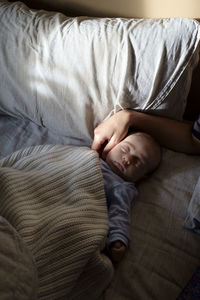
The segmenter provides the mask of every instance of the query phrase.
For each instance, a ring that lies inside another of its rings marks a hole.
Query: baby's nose
[[[123,161],[125,165],[125,166],[129,166],[131,163],[132,158],[131,155],[127,154],[127,155],[123,157]]]

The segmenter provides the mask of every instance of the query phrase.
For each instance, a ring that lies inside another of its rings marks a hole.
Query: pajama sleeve
[[[110,203],[108,209],[109,225],[109,229],[107,243],[108,248],[112,242],[119,240],[123,242],[127,247],[130,241],[130,223],[131,219],[130,217],[132,204],[137,195],[137,191],[134,185],[129,183],[125,183],[124,185],[119,184],[113,188],[109,195],[110,199]]]
[[[192,131],[193,136],[200,140],[200,114],[198,118],[196,121],[195,121],[193,126]]]

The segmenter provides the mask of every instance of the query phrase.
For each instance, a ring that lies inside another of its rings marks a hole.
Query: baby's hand
[[[125,252],[127,247],[126,247],[124,243],[120,241],[116,241],[112,243],[110,249],[111,258],[114,263],[118,263],[122,258]]]

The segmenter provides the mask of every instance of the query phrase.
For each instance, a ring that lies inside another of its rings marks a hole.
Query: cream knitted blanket
[[[38,290],[38,299],[97,299],[108,284],[112,276],[113,270],[110,260],[101,252],[104,246],[108,226],[106,206],[102,177],[97,154],[88,148],[84,148],[68,146],[38,146],[19,151],[0,161],[0,214],[9,221],[18,232],[32,253],[37,268],[39,285]]]

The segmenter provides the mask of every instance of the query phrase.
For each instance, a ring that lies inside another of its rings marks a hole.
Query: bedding
[[[191,200],[189,205],[188,210],[187,216],[184,224],[186,228],[190,229],[199,234],[200,234],[200,177],[195,187]]]
[[[59,134],[64,134],[70,137],[81,138],[91,144],[94,127],[113,112],[117,111],[122,108],[131,108],[140,110],[153,111],[159,114],[181,119],[184,111],[191,81],[191,74],[199,55],[199,26],[196,21],[182,18],[162,19],[155,20],[149,19],[95,18],[83,17],[71,18],[59,13],[31,10],[22,3],[18,2],[10,3],[2,1],[0,5],[0,52],[1,100],[0,109],[10,115],[28,119],[38,124],[53,130]]]
[[[33,256],[38,277],[38,299],[87,299],[97,299],[110,281],[113,271],[111,261],[100,251],[104,250],[108,224],[106,203],[98,156],[96,152],[86,148],[71,146],[46,146],[29,147],[16,152],[0,161],[1,214],[17,231],[28,247]],[[18,299],[21,299],[20,293]]]
[[[37,286],[38,288],[37,272],[33,258],[31,253],[23,240],[15,229],[6,219],[1,216],[0,219],[0,238],[1,242],[0,249],[0,260],[1,264],[0,273],[0,278],[1,282],[0,287],[0,291],[1,299],[19,299],[24,300],[31,299],[33,300],[37,298]]]
[[[192,199],[196,193],[195,191],[198,183],[200,171],[200,161],[198,156],[191,156],[163,149],[162,162],[158,170],[149,178],[138,185],[138,197],[134,203],[131,215],[131,244],[122,262],[115,267],[112,279],[110,278],[109,284],[102,293],[100,300],[107,300],[116,299],[161,300],[175,299],[177,297],[199,265],[200,263],[200,247],[198,234],[184,228],[185,219],[189,212]],[[45,131],[44,135],[35,135],[36,130],[40,129],[36,124],[27,127],[28,140],[24,139],[24,149],[29,146],[31,140],[35,144],[49,143],[53,140],[55,133],[47,134]],[[9,120],[13,129],[10,133],[10,152],[13,153],[18,142],[18,135],[14,135],[21,122],[24,129],[24,121],[10,117]],[[53,150],[53,146],[42,146],[37,148],[45,150],[45,147]],[[71,151],[74,146],[67,146]],[[0,140],[6,133],[0,135]],[[67,144],[67,139],[61,141]],[[29,151],[35,149],[28,147]],[[99,165],[94,165],[97,170]],[[9,157],[15,156],[12,153]],[[59,148],[64,146],[54,146]],[[1,162],[7,160],[4,158]]]
[[[5,249],[11,249],[3,265],[5,269],[0,272],[1,282],[5,282],[5,295],[19,286],[18,299],[92,299],[109,300],[113,299],[160,300],[176,299],[194,272],[200,266],[200,251],[199,234],[185,228],[185,219],[195,211],[199,186],[200,160],[198,156],[191,156],[164,149],[161,166],[150,177],[138,184],[139,195],[134,204],[131,214],[131,244],[124,258],[120,264],[113,266],[103,250],[105,245],[107,230],[107,215],[102,178],[97,154],[89,149],[92,140],[94,127],[115,111],[122,108],[130,108],[181,119],[185,109],[187,95],[189,91],[193,70],[199,60],[199,24],[193,20],[179,18],[173,19],[146,19],[98,18],[81,17],[71,18],[59,13],[30,9],[21,2],[0,1],[0,187],[0,213],[1,217],[0,236],[7,242],[0,245],[0,260],[5,258]],[[12,286],[9,274],[14,274],[18,267],[21,273]]]

